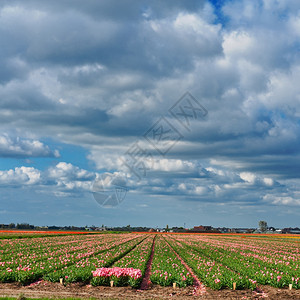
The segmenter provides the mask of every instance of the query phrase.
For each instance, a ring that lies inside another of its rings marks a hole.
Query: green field
[[[25,285],[35,285],[43,281],[70,283],[77,282],[82,282],[93,285],[110,285],[112,280],[114,286],[131,286],[139,289],[147,273],[151,283],[162,286],[172,286],[175,282],[177,287],[193,286],[197,282],[216,290],[225,288],[234,289],[254,289],[259,285],[268,285],[279,288],[291,287],[296,289],[300,288],[300,267],[299,238],[283,236],[227,235],[184,234],[150,234],[129,233],[125,234],[100,234],[49,236],[13,239],[1,239],[0,244],[0,282],[19,282]],[[139,275],[123,274],[124,270],[139,270]],[[100,269],[100,273],[93,272]]]

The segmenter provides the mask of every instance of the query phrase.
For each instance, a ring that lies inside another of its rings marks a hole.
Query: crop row
[[[244,278],[235,272],[231,270],[227,267],[203,255],[196,250],[184,244],[174,240],[168,238],[168,241],[172,247],[185,261],[193,270],[196,275],[200,280],[204,284],[209,287],[213,289],[229,288],[233,288],[233,284],[235,281],[237,289],[248,288],[254,288],[255,284],[251,280]]]
[[[102,241],[99,237],[89,244],[82,247],[80,244],[76,250],[67,245],[61,245],[61,248],[51,256],[48,255],[42,258],[37,255],[32,255],[32,253],[24,253],[19,259],[11,259],[8,257],[0,258],[6,262],[5,269],[0,270],[0,282],[9,282],[18,281],[22,283],[27,283],[32,282],[50,273],[54,273],[64,268],[67,268],[77,263],[95,256],[100,253],[104,252],[108,252],[107,256],[110,256],[115,250],[117,251],[122,248],[122,244],[126,245],[131,242],[136,245],[143,238],[137,235],[132,235],[122,235],[122,238],[111,238],[107,235]],[[44,251],[47,252],[47,247],[45,244]]]
[[[147,263],[150,257],[154,238],[153,236],[149,236],[126,255],[115,263],[112,267],[115,268],[130,268],[137,269],[141,271],[141,276],[137,278],[133,277],[125,277],[125,278],[114,276],[114,278],[110,278],[114,281],[114,286],[122,286],[129,285],[133,287],[139,287],[145,274],[146,269],[147,267]],[[109,278],[97,278],[93,278],[92,283],[94,285],[109,285]]]
[[[183,252],[190,265],[194,264],[193,268],[196,268],[198,273],[202,273],[201,278],[206,284],[214,288],[232,287],[232,281],[236,282],[238,288],[254,288],[256,284],[267,284],[276,287],[284,287],[292,284],[295,289],[300,287],[299,275],[300,274],[297,262],[291,262],[291,264],[275,263],[272,261],[267,261],[260,255],[255,255],[249,252],[245,254],[244,250],[236,248],[229,248],[226,244],[216,246],[206,242],[202,243],[199,242],[193,243],[192,239],[176,238],[173,244],[179,252]],[[215,278],[217,274],[217,280],[206,279],[210,277]],[[215,269],[219,271],[210,276]],[[198,261],[197,266],[194,265],[196,260]]]
[[[157,236],[155,243],[154,253],[154,257],[152,262],[151,273],[150,279],[152,283],[161,285],[162,286],[169,286],[175,283],[181,287],[191,285],[193,284],[193,278],[173,251],[161,236]]]
[[[64,266],[55,270],[51,273],[47,273],[44,277],[44,279],[54,282],[58,282],[62,277],[67,283],[74,282],[89,282],[92,278],[92,272],[98,268],[111,266],[115,262],[128,253],[138,245],[145,237],[139,237],[130,240],[124,243],[112,246],[104,251],[90,256],[85,257],[68,266]]]
[[[114,243],[118,244],[121,240],[113,236],[101,241],[99,238],[94,240],[86,242],[82,241],[76,244],[66,244],[62,245],[50,246],[45,241],[41,248],[37,250],[28,249],[24,248],[23,251],[19,251],[15,252],[12,249],[11,253],[6,253],[1,255],[0,268],[0,270],[6,270],[12,272],[9,270],[19,270],[31,268],[36,265],[41,264],[43,268],[44,265],[50,263],[50,265],[57,263],[57,260],[63,261],[79,258],[83,255],[87,255],[91,250],[98,251],[102,250],[107,249],[107,244]]]
[[[110,280],[114,280],[114,285],[119,286],[129,285],[133,287],[140,286],[146,271],[148,262],[153,248],[153,258],[150,277],[151,282],[163,286],[169,286],[175,283],[180,287],[188,286],[193,284],[194,278],[186,268],[182,260],[190,267],[203,284],[214,289],[233,288],[235,283],[237,289],[249,288],[254,289],[258,284],[269,285],[280,288],[285,287],[291,284],[295,288],[300,289],[300,264],[299,242],[295,240],[289,241],[266,237],[260,238],[242,238],[234,236],[183,235],[106,234],[106,235],[70,236],[49,237],[18,240],[0,240],[0,282],[13,282],[17,281],[26,284],[41,279],[57,282],[62,278],[66,283],[77,282],[83,282],[95,285],[109,285]]]

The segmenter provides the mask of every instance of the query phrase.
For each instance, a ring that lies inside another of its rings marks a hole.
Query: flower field
[[[71,235],[81,235],[92,234],[92,232],[80,231],[48,231],[28,230],[0,230],[0,239],[8,239],[29,238],[43,237],[52,236],[61,236],[66,235],[64,236]]]
[[[247,236],[224,236],[202,235],[177,235],[175,236],[167,236],[167,240],[175,251],[190,265],[200,280],[206,285],[214,289],[228,288],[232,288],[234,281],[239,289],[249,288],[253,289],[258,285],[269,285],[280,288],[286,287],[292,284],[292,288],[300,289],[300,256],[299,239],[292,240],[268,237],[262,238]]]
[[[165,241],[163,237],[159,236],[158,237],[155,244],[154,258],[152,264],[152,270],[150,279],[154,284],[158,284],[164,286],[169,286],[175,283],[181,287],[193,284],[193,278],[187,270],[182,264],[170,247]]]
[[[80,282],[95,286],[102,285],[110,286],[112,280],[114,286],[129,286],[139,289],[148,269],[151,283],[162,286],[172,286],[175,282],[178,287],[193,286],[195,278],[210,289],[254,289],[260,286],[266,285],[278,288],[292,287],[294,289],[300,289],[300,238],[286,238],[282,236],[226,235],[184,234],[147,234],[129,233],[127,234],[90,234],[36,237],[37,238],[4,239],[0,240],[0,282],[19,282],[24,285],[42,280],[52,282],[58,282],[62,281],[66,284]]]

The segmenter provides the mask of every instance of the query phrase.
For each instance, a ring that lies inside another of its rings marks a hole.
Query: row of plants
[[[12,248],[13,246],[14,250],[20,249],[20,250],[25,247],[28,249],[29,248],[35,249],[40,247],[40,243],[37,242],[40,241],[42,242],[42,245],[46,240],[48,245],[56,245],[62,242],[62,243],[66,241],[71,242],[75,242],[79,240],[86,240],[91,238],[92,239],[96,236],[94,235],[63,235],[49,236],[41,237],[37,236],[33,238],[29,239],[26,238],[26,235],[24,235],[23,238],[17,240],[5,239],[1,240],[0,247],[0,253],[1,253],[8,251]]]
[[[39,238],[48,237],[65,236],[84,235],[89,235],[94,234],[96,233],[87,232],[71,232],[63,231],[58,233],[54,233],[50,231],[49,232],[45,231],[44,232],[38,231],[34,232],[36,231],[21,232],[23,231],[8,232],[4,229],[0,234],[0,240],[19,239],[26,239]],[[101,233],[97,233],[98,234],[102,234],[102,231]]]
[[[87,283],[91,281],[91,284],[98,285],[92,280],[93,278],[92,271],[94,271],[98,268],[111,266],[115,262],[134,249],[146,237],[142,236],[139,236],[124,243],[122,243],[114,246],[100,253],[83,258],[68,266],[63,267],[47,273],[43,277],[44,279],[53,282],[59,282],[61,277],[66,283],[79,282],[83,282]]]
[[[2,270],[10,272],[14,270],[18,271],[21,270],[30,268],[39,264],[40,264],[43,269],[45,264],[51,266],[57,262],[57,260],[67,262],[73,259],[79,259],[83,255],[87,255],[91,250],[98,251],[107,249],[107,244],[119,243],[120,239],[116,236],[111,236],[105,239],[95,238],[91,240],[83,240],[79,239],[76,243],[67,243],[61,240],[57,243],[48,245],[48,239],[41,240],[39,239],[35,242],[39,244],[39,248],[33,249],[31,248],[15,249],[13,242],[12,245],[11,253],[5,253],[1,254],[0,271]],[[132,239],[132,236],[128,237]]]
[[[189,243],[196,243],[200,248],[202,244],[203,245],[208,244],[217,248],[221,248],[240,253],[246,256],[253,257],[257,258],[261,260],[269,263],[280,264],[284,264],[293,268],[293,264],[298,265],[300,258],[299,247],[297,242],[288,241],[281,239],[281,240],[268,237],[269,238],[262,238],[258,239],[253,238],[249,239],[244,236],[244,238],[221,237],[215,238],[199,236],[198,237],[189,238]]]
[[[114,264],[113,267],[119,267],[123,268],[136,269],[141,271],[141,276],[138,277],[134,276],[129,276],[127,281],[119,282],[119,279],[117,278],[114,279],[114,283],[116,286],[123,285],[129,285],[136,288],[140,286],[143,278],[145,274],[147,268],[147,264],[150,258],[155,237],[156,236],[149,236],[139,245],[132,251]]]
[[[53,249],[48,247],[46,244],[33,254],[30,250],[20,254],[20,258],[12,258],[7,255],[1,259],[8,264],[4,265],[0,271],[0,282],[11,282],[18,281],[24,284],[32,282],[49,273],[54,273],[59,270],[75,264],[79,261],[92,257],[100,253],[104,252],[131,241],[135,244],[141,240],[142,236],[131,234],[126,235],[118,236],[105,236],[105,238],[99,236],[85,244],[72,245],[64,244],[57,246],[56,251],[52,251]],[[39,256],[40,251],[44,251],[48,254],[44,257]],[[52,255],[49,257],[49,253]]]
[[[36,260],[47,258],[57,254],[59,251],[68,253],[72,252],[89,247],[94,243],[99,243],[102,239],[96,236],[67,236],[65,237],[61,236],[59,237],[54,237],[38,238],[30,240],[10,240],[5,243],[1,243],[2,248],[0,251],[1,256],[0,269],[3,264],[9,265],[32,258]],[[111,240],[116,240],[119,238],[116,236],[111,236]]]
[[[106,269],[97,269],[91,282],[94,285],[109,285],[111,280],[115,286],[125,286],[129,285],[135,288],[140,286],[146,270],[147,266],[151,253],[152,247],[154,240],[154,236],[148,236],[143,242],[138,245],[131,251],[121,259],[115,262],[112,268]]]
[[[150,279],[152,283],[164,286],[169,286],[175,283],[180,287],[188,286],[193,284],[193,277],[184,266],[180,257],[191,267],[202,283],[214,289],[233,288],[235,282],[237,289],[249,288],[253,289],[259,284],[266,284],[280,288],[290,285],[294,288],[300,289],[300,263],[299,241],[265,237],[261,238],[211,235],[179,235],[107,234],[105,235],[69,236],[49,237],[19,240],[0,240],[0,282],[11,282],[18,281],[25,284],[41,279],[58,282],[62,277],[65,283],[78,282],[84,282],[96,285],[109,285],[112,280],[115,286],[129,285],[133,287],[139,287],[145,274],[153,245],[154,251]]]
[[[93,277],[92,281],[93,285],[107,285],[111,283],[116,286],[124,286],[129,285],[130,280],[136,281],[142,278],[142,273],[140,269],[126,268],[115,267],[111,268],[99,268],[94,271],[92,271]]]
[[[225,266],[239,275],[249,279],[258,284],[267,285],[265,284],[280,288],[289,286],[289,284],[298,289],[300,286],[300,279],[299,281],[300,273],[298,263],[293,260],[289,263],[277,263],[281,260],[274,258],[274,260],[266,260],[258,253],[254,254],[249,251],[245,252],[245,250],[235,247],[230,248],[223,241],[222,245],[217,246],[206,243],[198,244],[185,242],[186,246],[196,251],[201,255]]]
[[[249,278],[246,278],[229,269],[228,267],[216,262],[212,259],[208,258],[189,246],[174,240],[168,237],[167,240],[170,245],[183,259],[193,270],[196,275],[200,280],[203,284],[213,289],[218,290],[224,288],[233,288],[233,283],[237,284],[236,285],[236,289],[240,289],[247,288],[254,289],[256,286],[256,282]]]
[[[163,286],[171,286],[174,282],[180,287],[185,287],[193,284],[193,277],[184,266],[180,260],[166,242],[163,237],[158,235],[155,241],[154,255],[151,267],[151,274],[150,279],[152,283],[157,284]]]
[[[195,242],[200,241],[200,243],[206,242],[217,247],[226,247],[232,249],[236,249],[240,251],[261,255],[261,257],[277,259],[278,264],[281,261],[293,262],[294,260],[299,261],[300,257],[299,246],[299,242],[296,240],[276,236],[272,235],[267,237],[247,236],[237,237],[219,236],[214,238],[210,237],[199,236],[191,238],[190,240]]]

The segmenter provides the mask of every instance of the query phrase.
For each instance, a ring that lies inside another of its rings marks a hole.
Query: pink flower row
[[[142,273],[140,269],[126,268],[115,267],[113,268],[99,268],[94,271],[92,271],[94,277],[109,277],[114,275],[115,276],[118,278],[124,276],[128,276],[135,279],[142,277]]]

